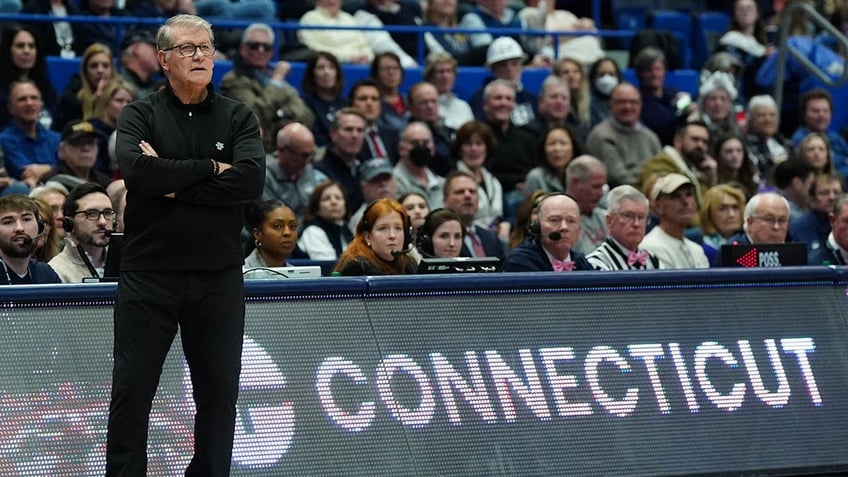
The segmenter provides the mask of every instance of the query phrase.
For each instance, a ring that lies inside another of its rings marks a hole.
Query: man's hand
[[[698,170],[706,176],[710,185],[716,185],[718,181],[717,172],[717,161],[708,154],[706,154],[703,160],[699,166],[698,165]]]
[[[43,164],[31,164],[23,168],[21,176],[24,182],[32,189],[36,187],[40,181],[41,177],[48,173],[53,168],[49,165]]]
[[[273,71],[271,76],[273,80],[284,81],[291,69],[291,64],[286,61],[278,61],[274,67]]]

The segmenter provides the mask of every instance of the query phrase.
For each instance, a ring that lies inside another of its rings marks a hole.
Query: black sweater
[[[217,94],[209,84],[207,98],[199,104],[185,105],[173,93],[169,87],[128,105],[119,117],[117,128],[116,150],[120,169],[128,190],[125,214],[125,237],[121,269],[138,271],[215,270],[242,265],[244,258],[240,241],[242,225],[242,203],[260,198],[264,182],[264,153],[255,116],[247,106]],[[232,168],[215,177],[211,160],[232,164]],[[139,143],[143,140],[151,144],[159,157],[142,155]],[[175,198],[164,197],[173,191]]]

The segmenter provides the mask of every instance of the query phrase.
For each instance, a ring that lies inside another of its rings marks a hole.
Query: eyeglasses
[[[248,49],[256,51],[257,50],[268,51],[272,51],[273,45],[269,43],[255,42],[246,42],[245,44]]]
[[[213,56],[216,50],[216,46],[214,44],[206,43],[196,45],[188,43],[186,44],[178,45],[162,50],[163,51],[167,51],[176,49],[181,57],[194,57],[198,49],[202,55],[208,57]]]
[[[287,151],[293,155],[305,161],[312,161],[315,157],[315,151],[309,152],[304,152],[295,150],[287,146],[282,149]]]
[[[626,223],[647,223],[648,217],[647,215],[640,215],[632,213],[626,212],[627,213],[622,213],[616,214]]]
[[[105,220],[114,220],[117,214],[115,210],[111,209],[105,209],[101,210],[93,209],[87,209],[89,210],[79,211],[73,215],[76,215],[84,214],[85,218],[90,221],[96,221],[100,218],[101,214]]]
[[[760,216],[753,216],[754,219],[760,220],[766,223],[771,226],[776,226],[784,227],[788,225],[789,221],[788,217],[761,216]]]

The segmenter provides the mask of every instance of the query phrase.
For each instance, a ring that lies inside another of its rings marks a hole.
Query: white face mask
[[[618,79],[614,76],[610,74],[605,74],[595,80],[595,86],[598,91],[602,94],[608,96],[615,87],[619,83]]]

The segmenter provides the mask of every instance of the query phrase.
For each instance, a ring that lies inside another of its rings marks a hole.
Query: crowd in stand
[[[504,271],[706,268],[717,265],[723,243],[805,242],[810,264],[844,264],[848,253],[848,202],[842,192],[848,168],[848,141],[830,128],[835,106],[826,89],[798,92],[799,72],[790,73],[782,105],[774,101],[768,81],[777,46],[766,39],[767,22],[755,0],[726,1],[732,22],[702,70],[696,98],[666,85],[670,59],[660,44],[641,47],[630,58],[637,84],[625,83],[619,63],[605,55],[599,36],[561,37],[555,55],[551,38],[429,32],[422,36],[378,30],[321,30],[321,26],[423,25],[480,29],[503,27],[594,31],[593,21],[556,8],[558,2],[531,2],[518,11],[502,0],[477,0],[476,4],[432,0],[423,5],[392,0],[367,0],[352,11],[339,0],[316,0],[314,9],[300,11],[299,50],[278,37],[270,23],[293,12],[267,0],[143,0],[117,6],[111,0],[27,1],[20,12],[68,15],[167,17],[178,13],[257,20],[235,35],[223,31],[217,48],[193,53],[232,59],[233,67],[217,85],[223,95],[248,104],[259,120],[267,155],[265,187],[262,200],[246,206],[245,267],[278,267],[296,258],[333,263],[340,274],[410,274],[421,257],[499,257]],[[8,283],[51,281],[75,282],[102,275],[111,230],[121,231],[126,192],[114,153],[114,134],[123,106],[169,85],[161,74],[153,24],[128,30],[113,54],[114,24],[53,21],[49,23],[5,24],[0,39],[0,146],[3,152],[0,198],[0,252]],[[792,38],[809,39],[821,51],[830,51],[829,74],[844,64],[844,53],[800,15],[793,24]],[[63,91],[55,91],[48,79],[45,56],[81,57],[81,68]],[[467,101],[453,93],[461,66],[484,64],[492,74]],[[302,85],[288,84],[289,61],[274,61],[280,44],[307,62]],[[823,4],[838,30],[848,30],[848,1]],[[370,64],[370,77],[345,88],[343,64]],[[525,67],[551,70],[536,92],[521,84]],[[422,66],[424,80],[402,91],[405,68]],[[420,66],[419,50],[428,54]]]

